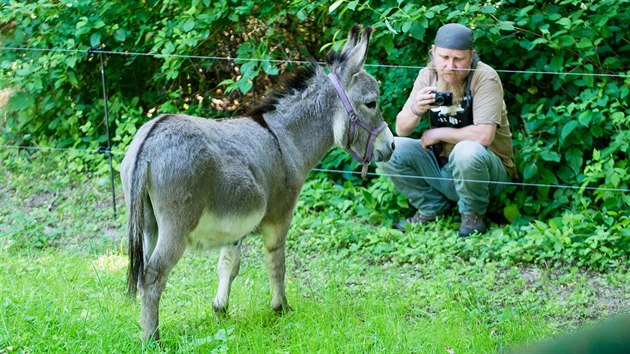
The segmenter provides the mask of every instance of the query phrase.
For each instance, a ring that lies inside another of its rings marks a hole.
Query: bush
[[[411,227],[405,232],[391,229],[386,220],[401,218],[394,212],[405,205],[393,205],[383,202],[381,195],[391,193],[389,180],[377,178],[374,190],[349,186],[335,187],[329,180],[316,178],[308,181],[298,205],[293,228],[299,228],[299,235],[307,232],[314,237],[294,240],[314,252],[331,251],[341,254],[360,254],[377,263],[411,264],[436,262],[443,265],[453,261],[454,254],[458,260],[480,265],[497,262],[506,266],[521,265],[533,265],[558,268],[574,267],[602,271],[617,270],[624,273],[630,266],[630,217],[626,211],[601,213],[585,210],[580,212],[566,211],[544,222],[537,220],[522,226],[514,225],[507,227],[492,225],[487,235],[462,238],[456,232],[459,222],[451,215],[445,215],[435,223]],[[406,203],[405,199],[398,202]]]
[[[177,112],[216,117],[241,114],[273,85],[277,75],[296,66],[269,59],[294,60],[323,57],[323,51],[342,45],[349,27],[356,22],[376,27],[367,64],[402,65],[398,67],[367,66],[382,83],[381,108],[390,124],[405,100],[418,68],[423,65],[437,28],[444,22],[461,22],[475,29],[477,48],[484,61],[501,71],[514,137],[517,166],[524,182],[583,186],[581,190],[538,187],[534,194],[531,187],[512,188],[505,198],[508,202],[506,213],[511,220],[534,215],[540,218],[552,218],[571,208],[589,208],[607,215],[630,207],[630,196],[616,190],[627,190],[630,179],[627,160],[630,122],[628,111],[630,45],[627,41],[629,15],[624,2],[606,0],[586,5],[576,0],[558,1],[527,5],[515,0],[477,5],[462,1],[445,5],[350,0],[297,2],[256,2],[249,0],[146,1],[134,4],[115,0],[94,6],[93,1],[79,0],[69,3],[38,0],[27,3],[4,0],[0,21],[2,46],[49,49],[53,51],[0,50],[1,86],[13,88],[2,133],[3,143],[95,149],[106,142],[100,74],[100,53],[88,54],[89,47],[115,52],[151,53],[155,56],[103,53],[115,150],[123,151],[139,124],[160,113]],[[320,164],[324,169],[359,168],[346,153],[332,153]],[[394,190],[379,196],[381,202],[400,211],[402,203]],[[77,170],[99,168],[105,162],[92,157],[69,166]],[[361,184],[354,174],[331,176],[340,186],[347,180]],[[205,59],[197,56],[257,58],[261,61]],[[594,190],[590,187],[604,187],[608,190]]]

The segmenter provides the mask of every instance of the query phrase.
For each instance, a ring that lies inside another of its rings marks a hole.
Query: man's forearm
[[[422,137],[422,145],[426,148],[431,145],[441,142],[445,142],[455,144],[465,140],[475,141],[485,146],[489,146],[493,141],[496,130],[496,126],[491,124],[481,124],[477,125],[471,125],[461,128],[436,128],[425,131]]]
[[[422,116],[416,115],[410,108],[406,107],[397,115],[396,122],[396,134],[399,136],[409,136],[414,132],[418,125]]]

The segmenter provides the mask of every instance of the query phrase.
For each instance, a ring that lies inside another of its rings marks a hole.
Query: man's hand
[[[422,116],[431,108],[431,104],[435,101],[435,95],[430,93],[438,88],[430,86],[420,89],[416,95],[415,100],[405,104],[403,108],[398,114],[396,118],[396,133],[400,136],[408,136],[412,134],[418,125]]]
[[[423,132],[421,139],[421,143],[423,148],[426,150],[428,150],[430,146],[438,143],[442,141],[440,138],[441,129],[442,130],[445,128],[435,128],[433,129],[429,129]]]
[[[476,125],[470,125],[460,128],[435,128],[427,130],[422,134],[421,141],[424,149],[428,149],[430,146],[440,142],[444,142],[454,144],[464,140],[468,140],[475,141],[485,146],[490,146],[494,139],[497,127],[495,124],[478,124]]]
[[[432,106],[430,105],[435,102],[435,94],[430,92],[437,90],[438,87],[430,86],[420,89],[417,94],[414,108],[415,112],[413,112],[423,116]]]

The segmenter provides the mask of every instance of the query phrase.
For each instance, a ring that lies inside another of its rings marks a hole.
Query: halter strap
[[[347,112],[351,119],[358,117],[351,104],[347,96],[336,75],[332,72],[328,74],[328,77],[337,91],[338,95],[342,102]]]
[[[370,163],[375,140],[380,132],[388,125],[383,121],[378,127],[373,128],[355,112],[346,93],[335,74],[331,72],[327,75],[334,87],[344,107],[350,118],[350,122],[348,130],[348,137],[346,145],[346,148],[355,159],[363,165],[361,175],[363,179],[367,176],[367,170]],[[357,124],[370,134],[363,157],[352,149],[351,144],[354,139]]]

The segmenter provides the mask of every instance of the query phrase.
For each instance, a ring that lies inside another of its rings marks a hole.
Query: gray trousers
[[[408,198],[411,204],[422,214],[426,216],[433,216],[441,214],[449,205],[449,200],[457,202],[460,213],[467,214],[474,213],[484,215],[487,210],[491,196],[499,195],[504,188],[503,184],[486,183],[492,181],[507,182],[511,180],[500,158],[493,152],[486,147],[474,141],[463,141],[455,145],[446,164],[440,169],[436,158],[430,150],[424,150],[419,140],[403,137],[395,137],[395,143],[396,147],[390,161],[376,164],[385,174],[389,175],[397,189]]]

